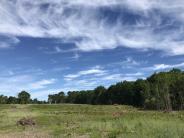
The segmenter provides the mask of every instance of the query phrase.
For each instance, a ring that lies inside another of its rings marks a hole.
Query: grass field
[[[56,137],[60,138],[64,137],[79,138],[184,138],[184,112],[173,112],[169,113],[150,111],[142,111],[132,107],[128,106],[124,106],[116,105],[108,106],[76,105],[68,105],[65,104],[61,105],[0,105],[0,137],[5,138],[10,138],[8,137],[17,138],[33,138],[31,137],[40,138],[49,138]],[[30,118],[36,122],[36,126],[25,126],[17,125],[17,121],[24,117]]]

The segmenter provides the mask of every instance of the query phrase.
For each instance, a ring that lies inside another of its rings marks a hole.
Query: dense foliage
[[[167,72],[154,73],[153,75],[149,77],[145,80],[139,79],[137,81],[133,81],[129,82],[128,81],[120,82],[114,85],[111,85],[108,89],[104,88],[106,87],[100,86],[93,90],[89,91],[77,91],[69,92],[65,97],[63,92],[61,97],[60,94],[61,93],[53,95],[49,95],[49,99],[50,103],[62,103],[87,104],[117,104],[132,105],[138,107],[147,109],[166,110],[168,111],[173,110],[183,110],[184,108],[184,72],[178,69],[172,69],[171,71]]]
[[[31,99],[31,95],[27,92],[25,91],[20,91],[22,92],[18,93],[18,97],[9,96],[9,97],[2,95],[0,95],[0,104],[43,104],[48,102],[45,101],[40,101],[37,99]]]
[[[101,85],[93,90],[81,91],[69,91],[66,96],[64,92],[60,92],[57,94],[53,94],[48,96],[48,103],[52,104],[64,103],[85,104],[99,104],[103,105],[110,104],[118,104],[131,105],[142,108],[146,109],[167,110],[167,111],[174,110],[184,110],[184,72],[178,69],[172,69],[171,71],[165,72],[155,73],[149,77],[145,80],[139,79],[135,81],[129,81],[120,82],[114,85],[112,85],[107,89]],[[23,91],[18,94],[18,98],[10,96],[10,97],[5,96],[1,95],[0,98],[0,104],[13,104],[17,103],[22,104],[33,103],[37,104],[46,103],[45,101],[39,101],[36,99],[32,100],[29,93]]]

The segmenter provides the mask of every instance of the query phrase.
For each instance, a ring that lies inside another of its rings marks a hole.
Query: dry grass
[[[135,108],[128,106],[115,105],[110,106],[75,105],[13,105],[0,105],[0,138],[65,138],[120,138],[124,137],[129,138],[158,138],[156,137],[165,138],[183,138],[184,134],[184,112],[175,112],[167,113],[152,111],[141,111]],[[36,125],[27,126],[16,125],[16,122],[23,118],[30,118],[36,121]]]

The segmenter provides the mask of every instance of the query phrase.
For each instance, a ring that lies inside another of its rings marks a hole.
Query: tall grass
[[[128,106],[109,106],[77,105],[70,105],[65,104],[61,105],[0,105],[0,136],[10,136],[13,134],[14,137],[28,134],[31,137],[62,137],[101,138],[153,138],[184,138],[184,112],[174,112],[168,113],[153,111],[141,111],[135,108]],[[36,126],[16,126],[16,121],[24,117],[30,117],[36,120]]]

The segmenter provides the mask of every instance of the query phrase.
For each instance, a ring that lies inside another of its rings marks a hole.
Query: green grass
[[[128,106],[124,106],[118,105],[118,106],[82,105],[70,105],[64,104],[62,105],[0,105],[0,136],[7,137],[46,137],[50,138],[54,137],[79,138],[184,138],[184,112],[175,112],[167,113],[152,111],[142,111],[132,107]],[[33,118],[36,122],[36,126],[27,126],[25,127],[16,125],[16,121],[24,117],[28,117]]]

